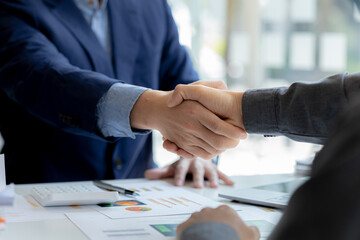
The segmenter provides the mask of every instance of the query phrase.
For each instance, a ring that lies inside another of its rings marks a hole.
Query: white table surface
[[[0,232],[0,240],[20,240],[24,239],[49,240],[49,239],[56,240],[75,240],[88,239],[71,221],[66,218],[62,219],[52,220],[45,220],[32,222],[12,223],[6,223],[6,229]],[[222,185],[216,189],[212,189],[208,187],[201,189],[197,189],[193,188],[191,183],[187,182],[185,187],[186,189],[197,193],[214,200],[226,203],[227,200],[218,197],[218,193],[222,191],[230,191],[231,189],[235,189],[274,183],[292,179],[296,176],[289,174],[278,174],[276,175],[266,175],[244,176],[235,176],[230,178],[235,182],[235,186],[226,186]],[[24,195],[29,194],[30,190],[36,184],[26,184],[22,185],[16,185],[15,190],[17,194]],[[113,181],[128,182],[133,183],[147,181],[146,179],[129,179],[127,180],[115,180]],[[166,182],[172,183],[172,179],[165,179]]]

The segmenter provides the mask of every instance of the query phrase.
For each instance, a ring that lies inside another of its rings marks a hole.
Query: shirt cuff
[[[130,124],[130,113],[134,105],[138,99],[141,94],[148,89],[143,87],[120,83],[114,83],[111,87],[107,93],[101,98],[97,106],[98,110],[98,126],[102,133],[106,137],[129,137],[135,140],[135,134],[146,134],[151,131],[140,131],[134,132]]]
[[[195,240],[216,240],[220,239],[233,240],[239,240],[239,238],[237,232],[230,226],[222,223],[216,222],[201,222],[203,223],[198,223],[191,226],[185,229],[182,233],[180,237],[180,240],[186,240],[190,239]]]
[[[277,135],[279,134],[277,118],[277,109],[276,109],[278,105],[276,96],[277,96],[279,89],[275,89],[249,90],[244,93],[242,103],[242,112],[245,129],[248,133],[254,133],[268,135]]]

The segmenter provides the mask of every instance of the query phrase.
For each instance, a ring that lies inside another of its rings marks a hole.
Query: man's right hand
[[[141,95],[131,111],[130,118],[131,127],[139,129],[157,129],[164,137],[184,150],[182,156],[186,158],[200,157],[204,159],[210,159],[218,155],[227,149],[235,147],[241,138],[246,138],[246,134],[241,128],[234,126],[231,122],[227,122],[223,120],[211,111],[198,102],[194,101],[187,101],[174,107],[168,107],[167,105],[173,92],[167,92],[148,90]]]

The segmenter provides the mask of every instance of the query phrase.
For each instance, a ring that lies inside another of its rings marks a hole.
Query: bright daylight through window
[[[350,0],[196,0],[169,0],[180,34],[180,40],[188,49],[202,80],[222,80],[226,81],[230,89],[239,91],[251,88],[261,88],[287,86],[295,81],[310,82],[316,81],[335,73],[359,71],[360,61],[360,34],[358,30],[360,26],[360,14]],[[219,169],[230,175],[242,174],[288,173],[294,171],[295,161],[305,159],[312,156],[320,147],[315,145],[295,142],[284,137],[268,138],[261,136],[250,136],[246,141],[242,141],[237,148],[228,151],[221,155]],[[155,134],[155,159],[168,159],[159,163],[162,166],[176,159],[174,155],[167,153],[162,148],[160,135]]]

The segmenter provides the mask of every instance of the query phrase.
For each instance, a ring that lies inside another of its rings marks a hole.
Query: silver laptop
[[[286,207],[291,196],[294,191],[309,179],[309,177],[301,177],[303,178],[298,178],[288,181],[272,184],[240,189],[231,192],[221,193],[218,195],[221,197],[236,201],[243,203],[253,204],[262,206],[278,208],[282,209]]]

